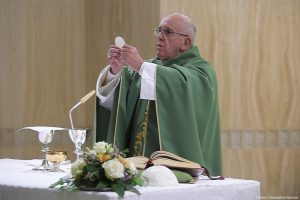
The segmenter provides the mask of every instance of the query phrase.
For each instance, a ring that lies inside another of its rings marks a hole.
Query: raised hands
[[[143,59],[136,48],[132,46],[125,44],[122,48],[122,49],[114,45],[111,46],[108,52],[108,57],[109,63],[111,67],[111,72],[114,74],[118,74],[121,69],[123,65],[127,65],[133,69],[138,72],[141,66],[144,61]]]
[[[142,64],[143,64],[144,60],[141,56],[136,48],[132,46],[125,44],[127,45],[124,45],[121,51],[121,59],[125,64],[129,66],[133,69],[138,72]]]
[[[109,63],[109,64],[111,67],[111,73],[115,74],[119,73],[121,69],[123,64],[121,58],[121,49],[118,47],[114,45],[111,45],[108,51],[108,58],[107,56]]]

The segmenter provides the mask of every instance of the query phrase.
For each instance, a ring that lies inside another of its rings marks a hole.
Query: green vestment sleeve
[[[156,86],[156,101],[151,101],[149,113],[150,119],[147,123],[149,123],[148,132],[146,138],[153,141],[157,139],[157,144],[149,142],[145,144],[146,152],[152,152],[158,150],[163,150],[171,152],[200,164],[207,168],[211,175],[222,175],[220,136],[220,126],[216,77],[215,72],[211,66],[205,60],[201,58],[197,47],[194,47],[171,60],[162,61],[155,59],[150,61],[157,64],[156,78],[155,82]],[[112,110],[109,111],[96,104],[96,141],[104,140],[115,145],[121,150],[128,148],[132,152],[137,139],[137,133],[141,127],[144,117],[147,101],[139,99],[139,95],[141,78],[139,74],[133,72],[128,68],[123,68],[120,84],[116,90]]]

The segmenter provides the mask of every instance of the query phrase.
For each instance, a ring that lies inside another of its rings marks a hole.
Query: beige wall
[[[109,1],[100,0],[0,0],[0,158],[7,157],[28,159],[40,157],[40,147],[35,134],[28,132],[18,133],[14,131],[22,126],[43,125],[69,127],[68,111],[82,96],[94,88],[99,71],[106,63],[107,49],[117,35],[123,36],[129,44],[135,45],[145,58],[153,57],[154,39],[152,31],[162,17],[176,11],[185,13],[193,19],[199,30],[196,43],[200,48],[202,55],[214,65],[218,76],[222,126],[223,163],[224,175],[228,177],[255,179],[262,182],[262,195],[280,195],[299,196],[300,181],[300,161],[300,102],[299,98],[300,78],[300,11],[300,1],[294,0],[163,0],[150,1],[146,0]],[[73,115],[75,127],[92,127],[94,101],[90,100],[75,111]],[[67,135],[63,133],[55,135],[51,148],[62,148],[68,150],[69,157],[73,158],[73,147]],[[91,146],[91,136],[87,144]]]
[[[222,128],[227,129],[243,129],[247,128],[266,129],[283,129],[287,128],[300,129],[300,109],[299,92],[300,84],[299,79],[300,69],[299,65],[300,61],[300,1],[296,0],[214,0],[206,1],[184,0],[162,0],[161,5],[161,16],[177,11],[185,13],[193,18],[199,30],[197,43],[200,47],[203,56],[212,62],[218,72],[219,87],[222,111]]]
[[[78,98],[79,98],[87,92],[86,85],[85,58],[85,26],[84,15],[85,13],[83,1],[77,0],[61,1],[57,0],[51,1],[41,0],[1,0],[0,10],[1,16],[0,20],[1,30],[1,57],[0,61],[1,69],[1,82],[0,99],[1,113],[0,128],[17,128],[30,125],[39,124],[58,126],[67,126],[68,111]],[[81,124],[86,123],[83,116],[79,116]]]

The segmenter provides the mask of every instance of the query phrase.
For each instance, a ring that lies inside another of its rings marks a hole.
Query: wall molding
[[[227,130],[221,130],[221,143],[223,148],[300,148],[300,129],[281,129],[277,130],[257,129],[233,129]],[[30,134],[26,135],[31,132],[25,130],[20,133],[17,132],[17,129],[0,129],[0,145],[9,145],[15,143],[20,143],[23,139],[25,133],[27,138],[34,138],[35,136]],[[69,138],[66,136],[66,140]]]
[[[259,129],[261,130],[251,129],[235,129],[230,130],[221,130],[221,141],[223,149],[224,148],[300,148],[300,129],[294,130],[287,129],[271,130],[267,130]]]

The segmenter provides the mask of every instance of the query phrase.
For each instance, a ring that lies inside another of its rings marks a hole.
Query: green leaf
[[[139,195],[141,195],[140,191],[139,191],[132,185],[128,185],[126,189],[129,191],[133,192]]]
[[[64,179],[60,178],[58,181],[50,185],[49,188],[53,188],[59,185],[63,185],[64,183]]]
[[[105,188],[109,187],[110,184],[106,182],[100,181],[99,181],[96,187],[99,188]]]
[[[119,196],[123,198],[125,193],[125,188],[122,184],[118,183],[115,184],[114,183],[111,187],[114,192],[116,192]]]
[[[139,177],[135,177],[130,181],[134,184],[132,185],[136,185],[143,186],[144,182],[144,180]]]
[[[58,181],[49,186],[49,188],[52,188],[57,189],[61,191],[75,191],[79,189],[75,186],[74,179],[70,178],[64,178],[66,177],[59,179]]]
[[[98,176],[101,178],[105,177],[105,172],[103,168],[101,167],[102,168],[98,168]]]
[[[86,170],[89,172],[93,172],[97,171],[97,167],[91,164],[87,164],[86,166]]]
[[[121,150],[120,155],[124,158],[126,158],[127,157],[129,153],[129,149],[126,149],[122,151]]]

